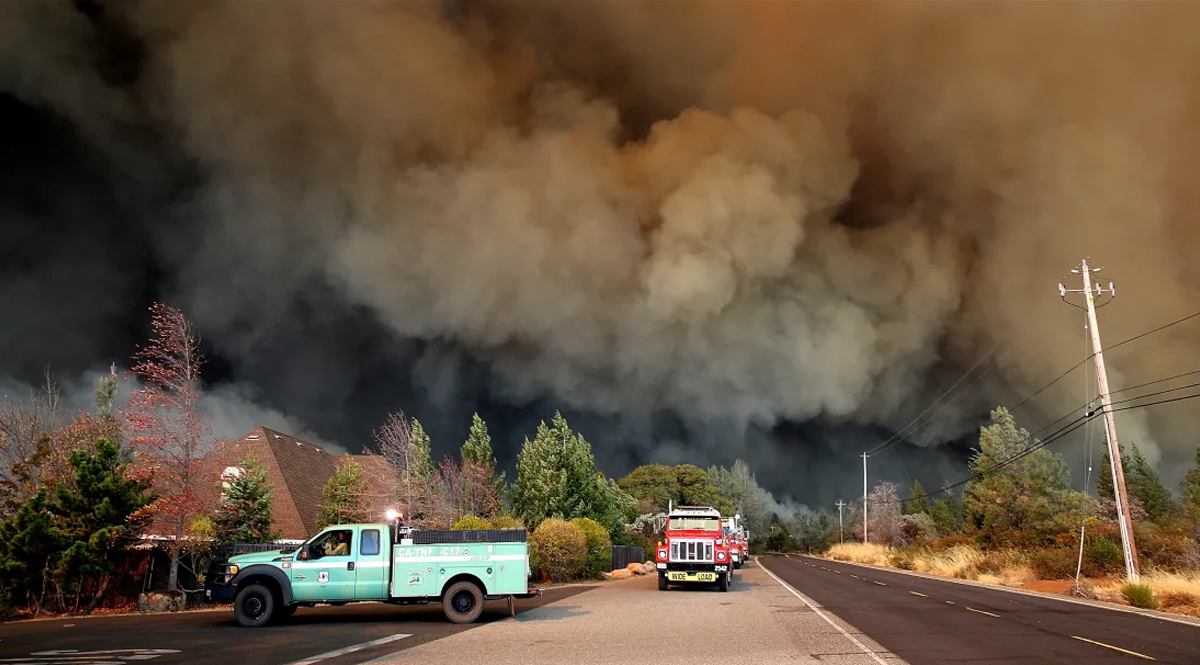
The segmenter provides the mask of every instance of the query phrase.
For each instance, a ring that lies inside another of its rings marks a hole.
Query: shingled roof
[[[319,446],[264,427],[259,427],[237,439],[222,444],[202,463],[202,477],[215,479],[202,485],[202,494],[215,505],[220,495],[220,476],[227,468],[236,467],[251,454],[266,467],[269,482],[273,485],[272,509],[276,528],[281,530],[284,540],[305,540],[316,532],[316,521],[325,483],[335,472],[339,456],[330,453]],[[372,482],[372,494],[382,497],[390,494],[389,480],[394,477],[383,465],[388,463],[380,456],[352,455],[353,459],[363,467],[364,473]]]

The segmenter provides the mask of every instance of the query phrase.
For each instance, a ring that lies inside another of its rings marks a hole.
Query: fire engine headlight
[[[658,558],[662,559],[666,559],[668,555],[666,549],[661,549],[659,550],[658,551]]]
[[[726,560],[726,553],[723,551],[719,551],[717,554],[717,560],[722,561]]]

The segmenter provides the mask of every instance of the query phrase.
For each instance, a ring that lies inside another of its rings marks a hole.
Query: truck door
[[[360,533],[358,553],[356,565],[355,596],[356,600],[380,600],[388,597],[388,580],[390,543],[384,543],[384,532],[378,528],[363,528]]]
[[[299,552],[292,564],[292,584],[294,599],[299,602],[348,601],[354,599],[356,576],[356,548],[358,544],[354,526],[328,529]]]

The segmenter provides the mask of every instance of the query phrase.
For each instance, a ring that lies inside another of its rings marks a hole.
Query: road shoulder
[[[781,555],[793,558],[835,563],[841,565],[847,565],[873,571],[897,574],[1003,592],[1052,600],[1114,611],[1122,612],[1194,626],[1200,626],[1200,619],[1181,614],[1132,607],[1099,600],[1072,597],[1032,590],[948,577],[919,572],[839,560],[809,555]]]

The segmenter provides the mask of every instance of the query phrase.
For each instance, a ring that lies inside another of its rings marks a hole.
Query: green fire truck
[[[530,573],[527,533],[524,529],[482,530],[413,530],[394,520],[389,523],[337,525],[326,527],[292,552],[277,551],[245,554],[212,564],[206,576],[205,596],[213,602],[233,604],[236,621],[244,627],[259,627],[289,618],[299,607],[369,601],[408,605],[441,601],[446,616],[455,623],[473,623],[481,614],[485,600],[507,600],[512,612],[514,599],[538,596],[541,590],[528,586]]]

